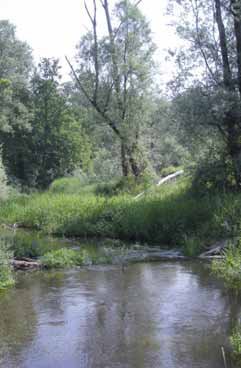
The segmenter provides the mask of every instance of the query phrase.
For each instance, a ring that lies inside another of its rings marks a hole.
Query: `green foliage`
[[[98,27],[87,32],[81,39],[78,48],[77,60],[79,65],[77,71],[79,82],[89,97],[88,102],[92,99],[95,110],[94,117],[96,121],[104,122],[115,138],[108,142],[111,149],[116,145],[116,138],[118,142],[118,152],[119,160],[115,160],[123,172],[124,177],[130,174],[137,176],[144,171],[147,165],[140,138],[149,114],[149,98],[152,94],[151,87],[153,67],[153,56],[155,49],[152,39],[149,24],[137,6],[130,1],[118,1],[114,5],[112,10],[106,2],[105,13],[110,32],[103,37],[96,37],[95,32],[99,33],[98,21],[93,23]]]
[[[201,253],[202,249],[202,243],[199,238],[194,236],[189,236],[191,237],[186,237],[184,240],[183,251],[184,249],[184,255],[189,257],[193,257],[197,256]]]
[[[233,166],[231,161],[228,155],[221,151],[215,151],[212,147],[211,151],[207,151],[197,162],[195,166],[191,169],[193,176],[192,186],[195,193],[204,194],[208,192],[223,192],[230,191],[235,188],[235,178]]]
[[[233,331],[230,337],[230,342],[232,349],[232,353],[236,362],[237,362],[241,363],[241,327],[239,324]]]
[[[230,237],[238,233],[241,228],[241,198],[239,194],[216,195],[211,197],[207,196],[201,199],[192,195],[189,190],[190,184],[185,179],[169,185],[160,187],[135,201],[132,195],[120,195],[109,198],[92,194],[68,194],[62,193],[56,194],[49,192],[41,194],[34,194],[24,198],[6,201],[0,209],[0,223],[18,223],[26,227],[41,230],[48,233],[70,236],[83,236],[106,237],[134,241],[138,241],[184,247],[187,253],[194,255],[203,243],[207,244],[223,237]]]
[[[230,245],[224,252],[224,259],[220,260],[213,261],[212,265],[212,269],[215,274],[223,279],[225,283],[228,288],[233,289],[239,290],[241,287],[241,241],[239,241],[237,245]]]
[[[80,121],[76,121],[62,93],[59,81],[60,79],[58,62],[55,60],[43,59],[31,82],[32,91],[33,113],[32,126],[31,133],[22,135],[20,132],[19,141],[21,145],[17,150],[8,152],[8,156],[14,164],[17,160],[12,156],[18,155],[17,165],[12,167],[12,174],[26,184],[42,188],[46,187],[56,178],[73,172],[76,167],[81,167],[84,171],[88,167],[90,159],[90,145],[84,131],[82,130]],[[24,151],[23,155],[19,155],[19,150],[24,146]],[[18,170],[21,169],[21,174]]]
[[[82,177],[83,178],[77,177],[64,177],[66,178],[62,178],[54,180],[51,184],[49,189],[51,193],[55,193],[76,194],[80,192],[81,192],[86,185],[86,179]]]
[[[174,173],[178,171],[183,169],[183,167],[181,166],[170,166],[163,168],[161,171],[161,176],[164,177],[165,177]]]
[[[107,251],[100,254],[96,251],[92,251],[91,248],[89,249],[71,250],[73,249],[61,248],[63,249],[54,250],[47,252],[41,259],[44,266],[48,268],[63,268],[77,266],[97,264],[104,264],[111,263],[111,255]]]
[[[12,255],[5,243],[1,240],[0,243],[0,290],[8,287],[13,285],[14,281],[12,273],[12,269],[10,263],[10,262]]]
[[[2,163],[2,159],[0,157],[0,200],[6,199],[8,196],[10,189],[7,184],[7,178],[6,174],[5,169]]]
[[[138,178],[136,178],[132,176],[119,178],[111,181],[107,183],[100,183],[96,185],[96,188],[95,193],[98,195],[113,196],[127,194],[132,194],[134,195],[139,193],[147,189],[152,183],[153,185],[153,178],[152,178],[148,175],[141,174]]]
[[[80,253],[74,250],[63,248],[58,250],[48,252],[42,257],[41,258],[42,264],[48,268],[60,268],[67,267],[82,265],[83,261],[82,257]]]

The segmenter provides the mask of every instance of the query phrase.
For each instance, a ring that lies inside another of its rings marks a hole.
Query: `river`
[[[228,349],[228,337],[232,324],[240,314],[240,300],[229,295],[223,288],[221,284],[210,275],[208,264],[196,261],[141,263],[127,266],[124,271],[120,265],[92,266],[70,271],[42,271],[26,273],[18,272],[16,286],[0,295],[0,368],[161,368],[217,368],[224,367],[221,351],[221,345]]]

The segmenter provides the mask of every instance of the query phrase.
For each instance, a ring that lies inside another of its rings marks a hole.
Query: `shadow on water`
[[[240,298],[228,294],[219,282],[212,277],[207,264],[189,261],[190,262],[140,263],[128,266],[125,271],[118,265],[84,267],[78,270],[66,271],[50,271],[18,274],[16,287],[0,295],[0,367],[17,368],[50,368],[54,367],[87,368],[163,368],[219,368],[224,367],[221,352],[221,345],[228,349],[228,337],[232,324],[240,315]]]

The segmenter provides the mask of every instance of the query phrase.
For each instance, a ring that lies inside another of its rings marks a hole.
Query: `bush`
[[[190,257],[194,257],[200,254],[200,253],[202,249],[202,245],[200,240],[198,237],[190,236],[191,237],[186,237],[184,240],[184,244],[183,248],[184,252],[184,255]]]
[[[234,173],[231,161],[227,154],[220,154],[219,152],[213,153],[209,153],[202,158],[196,165],[193,169],[193,181],[192,185],[194,192],[202,194],[209,192],[216,192],[218,193],[230,191],[231,189],[235,188],[235,180]]]
[[[98,254],[96,251],[92,251],[91,248],[89,249],[75,250],[64,248],[58,250],[54,250],[46,253],[42,258],[41,256],[42,263],[45,267],[50,268],[63,268],[77,266],[85,265],[100,264],[106,264],[111,262],[111,257],[109,253],[105,251]]]
[[[82,261],[83,261],[81,254],[77,251],[65,248],[64,248],[57,250],[48,252],[41,258],[42,264],[48,268],[57,268],[70,267],[76,265],[82,265]]]
[[[230,245],[224,252],[224,259],[220,260],[213,261],[212,265],[212,269],[215,274],[224,280],[226,286],[232,289],[241,289],[241,241],[239,241],[237,245]]]
[[[143,175],[137,178],[133,176],[126,177],[122,177],[116,180],[113,180],[108,183],[103,183],[97,184],[95,193],[98,195],[113,196],[115,196],[123,194],[130,194],[134,195],[139,193],[148,188],[154,182],[152,176],[143,174]]]
[[[233,331],[230,337],[230,343],[232,348],[232,352],[235,359],[235,360],[240,362],[241,364],[241,327],[239,324]]]
[[[85,184],[86,186],[86,180],[85,178],[75,177],[65,177],[67,178],[62,178],[54,180],[50,186],[49,190],[50,190],[51,193],[61,193],[72,194],[79,193],[83,187]]]

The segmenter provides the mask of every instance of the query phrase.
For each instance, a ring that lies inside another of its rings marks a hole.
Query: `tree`
[[[176,6],[180,7],[179,21],[177,28],[178,33],[185,41],[185,47],[177,56],[178,65],[181,72],[178,79],[179,84],[198,91],[200,98],[205,104],[200,111],[200,104],[193,103],[192,114],[193,120],[201,120],[206,127],[208,127],[207,134],[210,132],[210,128],[218,131],[224,142],[226,151],[232,161],[236,184],[237,188],[241,189],[241,6],[239,0],[185,0],[181,1],[175,0]],[[200,113],[204,116],[206,108],[206,119],[199,119]],[[181,16],[185,14],[185,18]]]
[[[0,124],[0,129],[5,131],[7,130],[11,130],[12,126],[18,124],[23,126],[28,124],[28,116],[27,118],[28,109],[25,105],[27,97],[27,89],[30,72],[32,68],[32,60],[31,51],[28,45],[16,38],[15,27],[7,21],[3,20],[0,23],[0,105],[1,109]]]
[[[28,85],[30,72],[32,68],[32,61],[31,50],[27,44],[17,39],[14,26],[7,21],[1,19],[0,24],[0,112],[0,134],[1,154],[7,173],[9,172],[8,168],[9,162],[6,156],[6,152],[14,149],[15,145],[9,146],[9,137],[15,135],[15,132],[23,129],[27,131],[30,129],[30,120],[31,116],[29,108],[29,96]],[[4,175],[3,188],[5,185],[6,179]]]
[[[76,120],[65,98],[60,83],[59,66],[57,60],[43,59],[36,70],[30,84],[31,98],[31,110],[32,114],[31,125],[31,131],[27,131],[22,129],[15,129],[14,134],[8,135],[4,158],[8,162],[9,174],[16,179],[22,184],[34,187],[45,188],[56,178],[72,173],[76,166],[84,170],[87,168],[90,160],[90,144],[84,132],[81,127],[81,122]]]
[[[68,61],[81,92],[91,106],[117,137],[120,143],[120,153],[123,176],[133,175],[137,177],[145,170],[146,164],[140,145],[140,128],[145,121],[148,108],[146,98],[150,91],[151,78],[153,67],[153,53],[155,48],[152,42],[150,29],[146,20],[137,7],[138,3],[134,4],[127,0],[121,1],[116,4],[112,16],[108,0],[100,1],[105,17],[108,34],[100,39],[98,32],[97,15],[97,2],[93,0],[93,16],[85,3],[86,9],[92,28],[81,40],[77,57],[80,68],[75,71],[72,64]]]

